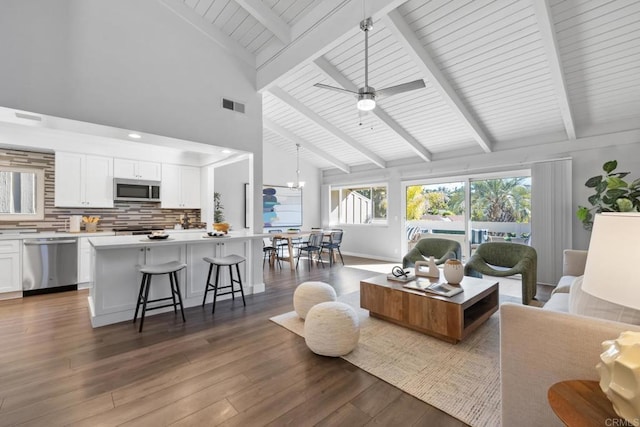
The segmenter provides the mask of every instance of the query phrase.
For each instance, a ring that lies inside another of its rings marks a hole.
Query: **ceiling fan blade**
[[[352,95],[358,95],[357,92],[353,92],[353,91],[337,87],[335,87],[319,83],[317,83],[313,86],[320,88],[326,89],[338,92],[345,93]]]
[[[376,90],[376,98],[384,97],[406,92],[426,87],[424,81],[421,79],[413,81],[382,89]]]

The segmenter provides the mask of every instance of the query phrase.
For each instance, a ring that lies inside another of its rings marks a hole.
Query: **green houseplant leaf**
[[[604,163],[603,168],[604,171],[608,174],[609,174],[614,170],[616,169],[618,164],[617,160],[612,160]]]
[[[221,202],[221,197],[220,193],[216,192],[214,192],[214,223],[223,223],[224,221],[224,215],[223,210],[224,208]]]
[[[607,178],[607,188],[612,189],[613,189],[624,187],[628,187],[628,185],[624,180],[614,176],[612,176]]]
[[[597,186],[602,182],[602,177],[600,174],[599,176],[595,176],[590,178],[586,181],[585,186],[589,188],[593,188]]]
[[[633,181],[629,184],[625,179],[629,174],[629,172],[614,172],[618,165],[617,160],[611,160],[604,163],[602,167],[607,176],[600,175],[589,178],[585,183],[585,187],[593,189],[595,192],[588,197],[588,201],[592,207],[579,206],[575,216],[582,222],[585,229],[591,230],[593,223],[594,214],[602,212],[618,212],[635,211],[640,209],[640,178]]]

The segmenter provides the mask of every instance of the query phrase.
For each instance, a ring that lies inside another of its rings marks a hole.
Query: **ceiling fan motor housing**
[[[370,17],[365,19],[360,22],[360,29],[363,31],[369,31],[373,29],[373,22],[371,18]]]

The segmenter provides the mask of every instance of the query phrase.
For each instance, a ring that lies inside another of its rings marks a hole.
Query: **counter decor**
[[[82,221],[85,225],[85,230],[88,232],[96,232],[97,230],[97,226],[99,219],[99,217],[95,216],[82,216]]]

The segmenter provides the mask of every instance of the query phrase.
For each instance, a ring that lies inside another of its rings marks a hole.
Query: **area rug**
[[[450,344],[428,336],[369,316],[368,311],[360,308],[358,291],[337,298],[353,307],[359,315],[361,328],[359,344],[355,350],[342,358],[358,367],[427,403],[472,426],[500,426],[499,348],[499,317],[497,312],[479,328],[458,344]],[[269,319],[299,335],[304,337],[304,323],[293,311]],[[507,296],[501,296],[500,301],[518,302],[518,300]]]

